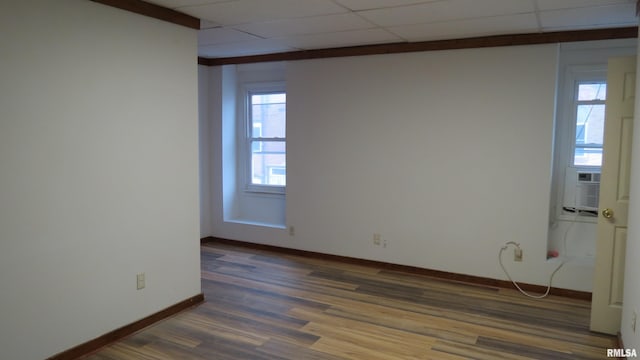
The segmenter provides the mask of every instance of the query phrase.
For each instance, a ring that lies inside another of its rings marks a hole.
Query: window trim
[[[603,145],[587,144],[576,144],[576,137],[577,125],[576,123],[578,106],[585,105],[606,105],[606,100],[578,100],[579,86],[583,84],[589,84],[602,83],[607,84],[606,70],[602,72],[595,70],[587,71],[583,70],[577,73],[575,71],[571,74],[573,90],[571,102],[571,117],[567,120],[571,122],[571,131],[569,157],[567,166],[577,168],[575,169],[589,171],[600,170],[602,166],[592,165],[575,165],[575,153],[577,148],[588,149],[603,149]]]
[[[286,193],[286,185],[252,184],[252,142],[255,139],[251,137],[253,126],[251,119],[251,95],[262,93],[277,93],[286,92],[285,82],[249,82],[241,85],[239,100],[240,104],[239,128],[240,160],[240,174],[239,178],[240,182],[240,187],[245,193],[283,195]],[[284,138],[260,138],[266,141],[284,142],[286,147],[286,133]]]
[[[602,64],[584,65],[570,65],[566,67],[564,74],[564,86],[562,90],[560,109],[558,120],[560,127],[557,135],[560,141],[561,157],[559,164],[563,167],[574,167],[579,170],[592,171],[601,168],[596,166],[574,166],[576,126],[577,97],[578,85],[580,83],[607,81],[607,63]]]

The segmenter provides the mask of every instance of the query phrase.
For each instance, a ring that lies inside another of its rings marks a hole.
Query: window
[[[569,64],[565,66],[561,79],[561,86],[558,90],[558,107],[556,128],[554,168],[553,173],[553,191],[556,195],[553,205],[553,212],[557,220],[576,222],[596,222],[597,218],[584,209],[588,207],[596,207],[592,201],[587,205],[586,200],[590,199],[586,190],[597,190],[597,182],[584,183],[579,174],[588,174],[595,177],[599,175],[602,166],[605,117],[605,105],[607,89],[607,69],[606,62],[596,64]],[[582,211],[575,211],[578,207]]]
[[[246,167],[246,190],[258,192],[283,193],[286,185],[286,93],[283,85],[248,85],[245,92],[246,108]]]
[[[578,167],[600,167],[602,163],[606,92],[606,81],[576,81],[574,100],[574,131],[575,135],[573,145],[573,156],[572,165]]]

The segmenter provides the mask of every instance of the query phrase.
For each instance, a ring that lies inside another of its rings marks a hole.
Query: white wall
[[[198,126],[199,142],[199,148],[200,210],[200,237],[203,238],[211,235],[212,189],[211,182],[212,172],[212,152],[211,148],[212,144],[209,139],[211,135],[211,124],[208,118],[211,108],[213,102],[210,98],[211,92],[211,83],[207,66],[198,66],[198,116],[199,122]]]
[[[512,263],[512,252],[505,256],[507,266],[518,281],[545,285],[557,263],[546,261],[553,135],[558,61],[556,45],[476,49],[287,62],[288,118],[286,224],[295,227],[295,236],[289,236],[287,230],[243,225],[224,221],[221,208],[213,207],[212,236],[342,255],[499,279],[506,279],[497,262],[498,249],[508,240],[522,243],[525,256],[524,263]],[[564,267],[554,280],[554,286],[587,291],[591,289],[592,275],[580,263]],[[214,144],[221,139],[220,109],[214,109],[211,115]],[[209,77],[215,83],[223,83],[222,69],[210,68]],[[380,233],[387,242],[387,248],[372,245],[373,233]],[[215,171],[223,172],[222,164],[213,160]],[[214,180],[214,199],[221,185]]]
[[[513,271],[522,282],[545,283],[545,263],[551,148],[555,100],[556,46],[540,46],[463,50],[299,62],[290,64],[288,76],[288,132],[288,223],[296,227],[295,244],[307,249],[492,278],[504,278],[497,261],[497,251],[507,240],[522,243],[526,261]],[[372,246],[372,233],[380,233],[389,245],[384,249]]]
[[[637,114],[635,117],[633,140],[630,199],[629,210],[629,215],[625,267],[625,279],[623,305],[621,329],[622,339],[626,348],[635,349],[640,352],[640,319],[637,320],[636,329],[634,333],[631,328],[631,321],[633,312],[640,316],[640,283],[638,280],[638,274],[640,274],[640,263],[638,259],[640,256],[640,201],[638,200],[640,195],[640,127]],[[636,90],[635,114],[640,111],[640,96]],[[636,89],[640,89],[640,76],[636,76]],[[640,74],[640,62],[637,62],[638,69],[636,74]]]
[[[198,169],[196,31],[87,1],[75,0],[3,0],[0,4],[0,178],[0,359],[43,359],[92,339],[200,293],[199,260]],[[146,289],[136,291],[136,273],[146,272]]]

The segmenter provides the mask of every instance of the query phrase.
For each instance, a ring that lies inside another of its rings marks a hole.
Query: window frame
[[[564,86],[561,91],[559,113],[558,121],[560,125],[557,135],[559,142],[559,149],[561,149],[561,158],[559,163],[561,167],[573,167],[581,171],[596,171],[601,168],[597,166],[574,165],[574,161],[576,145],[576,132],[577,106],[578,84],[583,83],[606,82],[607,78],[607,63],[602,64],[584,65],[570,65],[566,67],[564,74]]]
[[[578,144],[576,140],[578,125],[577,126],[578,108],[579,106],[590,105],[604,105],[606,110],[606,96],[604,100],[579,100],[579,89],[580,85],[591,84],[607,84],[606,71],[602,74],[597,74],[600,72],[592,71],[588,72],[584,71],[574,75],[573,80],[573,94],[571,104],[571,148],[569,152],[569,161],[568,166],[573,167],[579,170],[585,170],[589,171],[600,170],[603,165],[575,165],[575,158],[576,150],[580,148],[585,149],[599,149],[603,150],[603,145],[586,144]],[[587,129],[583,124],[585,133]],[[603,142],[604,140],[604,133],[603,135]]]
[[[285,82],[256,82],[242,84],[240,97],[241,106],[240,127],[239,131],[240,135],[240,165],[241,173],[239,177],[241,182],[241,187],[245,193],[284,195],[286,192],[286,180],[284,185],[253,184],[252,169],[253,142],[258,141],[281,142],[285,143],[285,160],[286,158],[286,128],[285,131],[285,137],[275,137],[273,138],[260,136],[256,137],[252,136],[254,125],[252,120],[251,99],[251,95],[277,93],[286,93]],[[286,170],[286,159],[284,167]]]

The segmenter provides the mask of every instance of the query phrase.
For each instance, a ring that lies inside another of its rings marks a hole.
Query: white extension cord
[[[577,201],[577,191],[574,195],[574,218],[564,232],[562,240],[563,259],[556,269],[551,274],[549,278],[549,282],[545,293],[541,295],[532,295],[523,290],[518,284],[510,275],[504,265],[502,259],[503,252],[508,249],[509,245],[513,245],[520,259],[522,258],[522,250],[519,243],[512,241],[507,242],[500,250],[498,255],[499,263],[506,276],[522,294],[530,298],[539,299],[543,298],[549,295],[554,275],[563,267],[568,260],[567,243],[567,237],[570,230],[577,221],[580,213],[580,211],[576,205]]]
[[[512,278],[505,267],[502,260],[502,256],[503,252],[507,249],[509,245],[513,245],[518,250],[522,251],[519,244],[512,241],[509,241],[501,248],[498,255],[499,263],[502,269],[507,277],[522,294],[526,296],[531,298],[540,299],[548,296],[551,288],[552,281],[554,276],[557,272],[565,263],[563,260],[560,265],[554,270],[550,276],[548,285],[545,293],[541,295],[532,295],[528,293],[521,288],[516,281],[512,279]]]
[[[500,250],[498,255],[499,263],[502,269],[507,277],[522,294],[528,297],[536,299],[540,299],[544,298],[549,295],[554,275],[565,265],[567,257],[567,237],[570,230],[574,225],[578,218],[578,212],[576,208],[573,220],[566,229],[563,235],[563,243],[562,243],[564,254],[564,258],[555,270],[551,274],[549,278],[549,282],[546,290],[544,294],[540,295],[532,295],[523,290],[518,284],[510,275],[504,265],[502,259],[502,253],[507,249],[509,245],[513,245],[518,251],[522,258],[522,250],[519,243],[512,241],[507,242]],[[574,204],[576,201],[575,196],[574,198]]]

